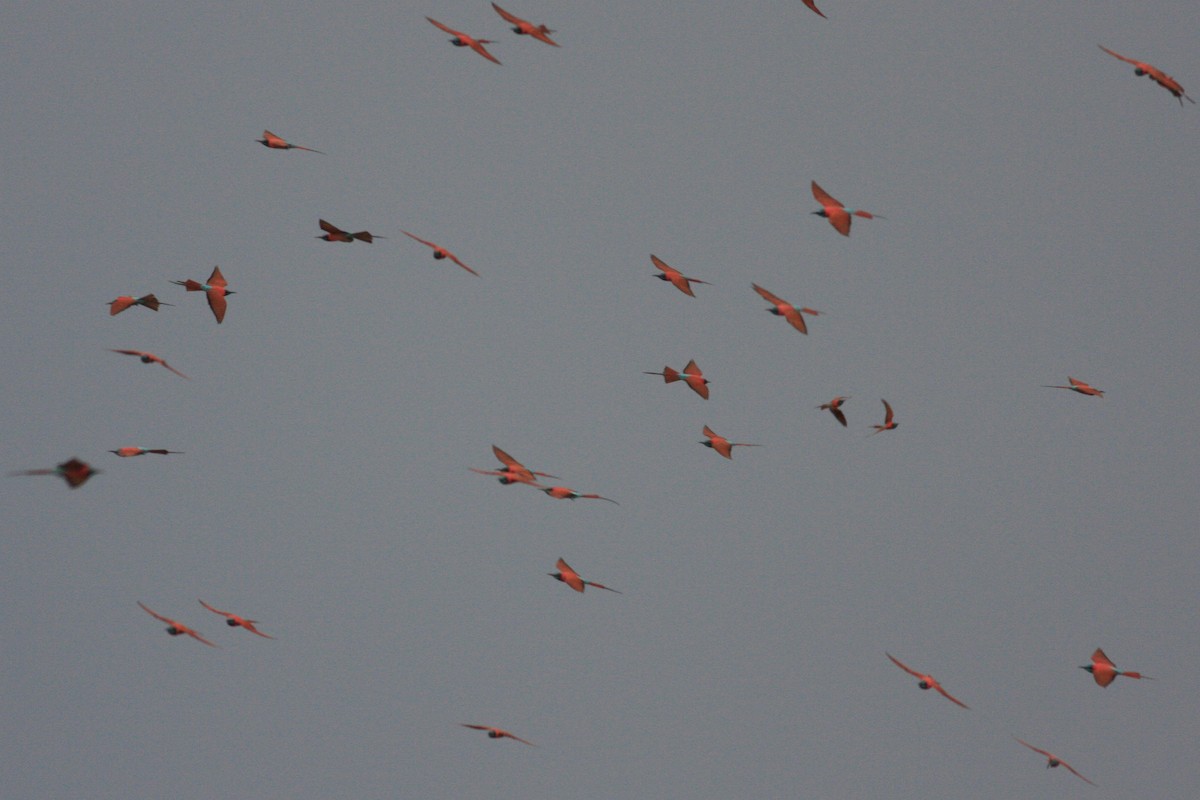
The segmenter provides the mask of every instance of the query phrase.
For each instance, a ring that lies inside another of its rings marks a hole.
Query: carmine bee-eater
[[[472,729],[486,731],[489,738],[495,739],[510,738],[528,745],[535,746],[530,742],[525,740],[505,730],[494,727],[481,725],[462,723],[461,725]]]
[[[8,474],[15,476],[55,475],[63,478],[71,490],[82,485],[93,475],[100,474],[101,470],[95,469],[86,463],[76,458],[73,458],[49,469],[34,469],[17,471]]]
[[[368,243],[373,243],[375,238],[384,239],[387,237],[373,235],[368,231],[362,231],[351,233],[338,228],[327,221],[323,219],[319,219],[319,227],[327,233],[314,238],[316,238],[331,242],[352,243],[355,239]]]
[[[1070,772],[1091,785],[1095,786],[1096,784],[1078,772],[1066,762],[1050,753],[1034,746],[1014,736],[1019,743],[1047,758],[1047,768],[1055,768],[1061,766],[1065,767]]]
[[[474,275],[479,276],[477,272],[463,263],[452,253],[448,250],[432,242],[425,240],[406,231],[401,232],[418,242],[429,247],[433,250],[433,258],[437,260],[448,259],[465,270]]]
[[[871,425],[875,429],[872,434],[888,430],[893,430],[898,427],[898,423],[894,421],[894,413],[889,403],[885,400],[881,400],[885,408],[885,422],[881,425]]]
[[[325,154],[321,151],[306,147],[289,143],[282,138],[272,133],[268,130],[264,130],[262,139],[255,140],[269,148],[286,150],[297,149],[321,154]]]
[[[138,297],[130,296],[121,296],[110,302],[110,316],[114,316],[131,307],[137,305],[144,306],[156,312],[160,305],[172,306],[172,304],[159,301],[153,293]]]
[[[502,63],[486,50],[484,44],[495,43],[491,40],[483,39],[476,39],[466,34],[451,28],[427,16],[426,19],[435,26],[454,37],[449,42],[458,47],[469,47],[485,58],[497,64]]]
[[[160,364],[177,375],[188,379],[188,377],[168,364],[164,359],[154,354],[142,351],[135,350],[115,349],[111,349],[112,352],[134,356],[138,357],[144,364],[156,363]]]
[[[219,325],[223,321],[227,307],[226,296],[236,293],[227,289],[227,282],[218,266],[214,268],[207,282],[203,283],[190,279],[182,281],[173,279],[172,283],[185,287],[187,291],[203,291],[212,312]]]
[[[1118,670],[1115,665],[1107,656],[1102,649],[1097,648],[1091,656],[1091,664],[1079,667],[1091,673],[1096,683],[1102,687],[1106,687],[1114,681],[1116,677],[1122,676],[1134,679],[1143,679],[1150,680],[1149,676],[1145,676],[1138,672]]]
[[[689,361],[682,372],[676,370],[668,366],[661,372],[654,372],[644,371],[644,374],[663,376],[665,384],[682,380],[694,391],[705,400],[709,398],[708,380],[702,374],[694,359]]]
[[[559,572],[547,574],[559,581],[564,583],[577,592],[583,593],[588,585],[598,589],[602,589],[616,593],[621,592],[596,582],[584,579],[560,557],[555,565]]]
[[[1161,70],[1149,64],[1125,57],[1100,45],[1100,49],[1113,56],[1134,66],[1136,76],[1147,76],[1168,91],[1179,100],[1181,106],[1185,98],[1194,105],[1195,100],[1188,96],[1179,82]]]
[[[535,25],[506,11],[493,2],[492,7],[501,17],[513,25],[512,31],[519,35],[528,35],[545,43],[558,47],[557,43],[550,39],[549,34],[555,32],[544,25]]]
[[[834,228],[844,236],[849,236],[853,216],[872,219],[877,217],[883,219],[881,215],[873,214],[864,210],[848,209],[842,203],[831,196],[814,181],[812,181],[812,192],[816,201],[822,205],[822,209],[811,213],[819,216],[826,217]]]
[[[165,449],[153,449],[136,446],[126,446],[113,450],[108,451],[122,457],[134,457],[146,454],[182,454],[181,451],[172,451]]]
[[[766,301],[773,304],[772,308],[765,309],[770,313],[777,316],[781,316],[785,319],[797,330],[803,334],[808,334],[807,327],[802,315],[804,313],[814,316],[820,315],[822,313],[812,308],[804,307],[798,308],[787,302],[756,284],[752,283],[754,290]]]
[[[199,634],[193,629],[176,621],[155,612],[139,601],[136,603],[148,613],[157,619],[167,624],[166,632],[172,636],[187,635],[203,643],[212,647],[219,647]]]
[[[699,443],[712,449],[727,459],[732,459],[732,448],[738,446],[750,446],[754,447],[763,445],[731,442],[727,439],[717,434],[709,427],[706,424],[703,428],[703,433],[708,439]]]
[[[206,603],[202,600],[199,600],[200,604],[209,610],[215,613],[226,617],[226,624],[231,627],[242,627],[251,632],[264,638],[274,639],[275,638],[259,631],[255,626],[256,620],[248,619],[235,614],[217,609]]]
[[[1043,388],[1057,388],[1070,390],[1085,395],[1103,398],[1105,392],[1095,388],[1084,382],[1068,376],[1069,385],[1043,385]]]
[[[496,476],[501,484],[508,485],[515,483],[522,483],[537,486],[534,476],[538,476],[556,479],[558,477],[547,473],[531,470],[494,444],[492,448],[496,458],[502,462],[503,470],[486,470],[474,468],[468,468],[474,472],[486,475]]]
[[[920,673],[910,668],[891,655],[885,653],[891,661],[906,672],[918,678],[919,679],[918,686],[923,690],[934,689],[948,699],[965,709],[969,708],[964,703],[949,694],[932,675]]]
[[[847,421],[843,411],[841,411],[841,406],[851,397],[847,396],[837,396],[827,403],[822,404],[817,407],[821,410],[829,410],[834,417],[843,427],[847,427]]]
[[[669,282],[683,293],[691,297],[695,296],[690,284],[695,283],[709,285],[707,281],[686,277],[678,270],[665,263],[651,253],[650,257],[653,264],[663,272],[654,276],[663,281]]]

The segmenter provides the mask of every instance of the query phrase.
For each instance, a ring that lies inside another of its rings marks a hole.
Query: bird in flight
[[[884,219],[881,215],[873,214],[864,210],[848,209],[842,203],[831,196],[814,181],[812,181],[812,192],[816,201],[822,205],[822,209],[811,213],[819,216],[826,217],[834,228],[844,236],[849,236],[850,232],[852,217],[856,216],[869,219],[877,218]]]
[[[495,43],[491,40],[483,39],[476,39],[466,34],[451,28],[427,16],[426,19],[441,30],[454,36],[449,42],[458,47],[469,47],[487,59],[497,64],[502,63],[486,50],[484,44]]]
[[[474,472],[486,475],[497,476],[501,484],[506,485],[517,483],[525,483],[530,485],[537,486],[534,476],[538,476],[557,479],[557,477],[544,472],[532,471],[500,448],[493,444],[492,448],[495,455],[504,467],[500,470],[485,470],[474,468],[468,468]]]
[[[1091,785],[1095,786],[1096,784],[1082,775],[1067,763],[1061,759],[1046,751],[1036,747],[1014,736],[1019,743],[1047,758],[1047,768],[1054,768],[1060,766],[1064,767],[1073,774]]]
[[[285,150],[298,149],[321,154],[325,154],[321,151],[302,146],[289,143],[282,138],[274,134],[268,130],[264,130],[262,139],[255,140],[271,149],[281,149]]]
[[[130,296],[121,296],[110,302],[110,316],[114,316],[131,307],[137,305],[144,306],[156,312],[160,305],[172,306],[172,304],[159,301],[153,293],[138,297]]]
[[[847,396],[837,396],[827,403],[821,404],[818,408],[821,410],[829,410],[834,417],[843,427],[847,427],[847,421],[843,411],[841,411],[841,406],[851,397]]]
[[[179,376],[186,378],[188,377],[168,364],[165,360],[158,356],[147,352],[134,350],[116,349],[109,349],[113,352],[139,357],[142,362],[147,364],[154,363],[158,363]]]
[[[255,626],[256,620],[248,619],[235,614],[217,609],[206,603],[202,600],[199,600],[200,604],[209,610],[215,613],[226,617],[226,624],[231,627],[242,627],[251,632],[264,638],[274,639],[275,638],[259,631]]]
[[[898,423],[894,421],[894,414],[892,409],[886,400],[881,400],[885,408],[885,420],[883,425],[871,425],[875,429],[872,434],[888,430],[892,430],[898,427]]]
[[[694,391],[705,400],[709,398],[708,380],[704,378],[702,372],[693,359],[689,361],[682,372],[676,370],[668,366],[661,372],[654,372],[644,371],[644,374],[663,376],[665,384],[683,380]]]
[[[172,451],[165,449],[152,449],[136,446],[126,446],[113,450],[108,451],[122,457],[134,457],[146,454],[182,454],[181,451]]]
[[[712,449],[724,457],[731,460],[732,456],[732,448],[738,446],[761,446],[763,445],[730,442],[728,439],[717,434],[709,427],[706,424],[703,428],[703,433],[708,439],[700,443]]]
[[[920,673],[910,668],[891,655],[885,653],[892,662],[908,673],[919,679],[918,685],[923,690],[934,689],[948,699],[965,709],[969,708],[964,703],[949,694],[931,675]]]
[[[817,7],[814,0],[803,0],[804,4],[820,16],[824,18],[828,18]]]
[[[1097,648],[1091,657],[1092,664],[1079,667],[1092,674],[1096,683],[1102,687],[1106,687],[1114,681],[1116,677],[1123,676],[1134,679],[1145,679],[1150,680],[1149,676],[1145,676],[1138,672],[1118,670],[1115,665],[1107,656],[1102,649]]]
[[[696,297],[690,285],[692,283],[711,285],[706,281],[686,277],[679,271],[668,265],[652,253],[650,256],[652,263],[663,272],[655,276],[661,280],[669,282],[686,295]]]
[[[494,727],[472,724],[461,723],[461,725],[472,729],[486,731],[489,738],[495,739],[510,738],[528,745],[535,746],[530,742],[525,740],[505,730]]]
[[[535,25],[506,11],[493,2],[492,7],[501,17],[513,25],[512,31],[519,35],[528,35],[545,43],[553,46],[560,47],[557,43],[550,39],[549,34],[555,32],[544,25]]]
[[[73,458],[49,469],[35,469],[25,470],[9,473],[13,476],[55,475],[63,478],[69,487],[73,489],[82,485],[93,475],[100,474],[101,470],[95,469],[86,463],[76,458]]]
[[[214,316],[219,325],[223,321],[227,307],[226,296],[236,293],[227,289],[227,282],[218,266],[214,268],[205,284],[191,279],[183,281],[175,280],[171,283],[185,287],[187,291],[203,291]]]
[[[172,636],[177,636],[185,634],[203,643],[212,647],[219,647],[199,634],[193,629],[176,621],[157,613],[150,609],[140,601],[136,601],[138,605],[149,614],[168,625],[166,631]]]
[[[581,593],[585,591],[587,585],[617,593],[621,592],[596,582],[584,579],[560,557],[555,565],[559,572],[547,574],[557,580],[564,583],[577,592]]]
[[[477,272],[463,263],[452,253],[446,249],[432,242],[425,240],[406,231],[401,232],[422,244],[423,244],[433,249],[433,258],[437,260],[448,259],[473,275],[479,276]]]
[[[1084,382],[1068,376],[1069,385],[1043,385],[1043,388],[1056,388],[1072,390],[1078,393],[1090,396],[1095,396],[1103,398],[1105,392],[1095,388]]]
[[[756,284],[752,283],[754,290],[765,300],[773,304],[773,308],[765,309],[770,313],[777,316],[781,316],[785,319],[797,330],[803,334],[808,334],[807,326],[802,316],[803,312],[813,316],[821,315],[819,311],[806,307],[798,308],[787,302]]]
[[[341,242],[348,243],[352,242],[356,239],[368,243],[373,243],[375,238],[384,239],[387,237],[381,236],[374,236],[368,231],[362,231],[351,233],[340,229],[323,219],[319,219],[319,227],[327,233],[316,238],[331,242]]]
[[[1149,64],[1125,57],[1099,44],[1103,51],[1121,60],[1133,65],[1137,76],[1148,76],[1178,99],[1181,107],[1185,98],[1194,105],[1195,100],[1188,96],[1178,81],[1161,70]]]
[[[544,492],[549,496],[558,499],[566,499],[573,500],[582,498],[585,499],[601,499],[619,505],[615,500],[596,494],[584,494],[568,488],[561,486],[546,487],[535,483],[534,486]]]

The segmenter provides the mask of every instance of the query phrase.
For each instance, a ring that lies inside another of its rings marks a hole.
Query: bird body
[[[401,231],[407,236],[429,247],[433,250],[433,258],[437,260],[448,259],[473,275],[479,276],[477,272],[463,263],[452,253],[446,249],[432,242],[425,240],[406,231]]]
[[[700,443],[712,449],[727,459],[732,459],[732,448],[738,446],[750,446],[754,447],[763,445],[731,442],[727,439],[717,434],[709,427],[706,424],[703,428],[703,433],[708,439]]]
[[[203,283],[190,279],[182,281],[176,280],[171,282],[177,285],[184,286],[187,291],[201,291],[205,292],[208,304],[218,324],[223,322],[227,307],[226,296],[236,293],[227,289],[227,282],[218,266],[214,269],[207,281]]]
[[[1118,670],[1113,662],[1109,659],[1101,648],[1097,648],[1091,656],[1091,664],[1079,667],[1091,673],[1096,683],[1102,687],[1108,687],[1118,676],[1122,676],[1134,679],[1145,679],[1150,680],[1149,676],[1145,676],[1138,672]]]
[[[550,39],[549,34],[555,32],[544,25],[535,25],[506,11],[493,2],[492,7],[501,17],[513,25],[512,31],[519,35],[528,35],[551,46],[560,47],[557,43]]]
[[[644,372],[644,374],[655,375],[661,375],[667,384],[682,380],[695,392],[704,399],[709,399],[708,380],[704,378],[703,374],[694,359],[689,361],[682,372],[676,370],[668,366],[661,372]]]
[[[199,600],[200,604],[207,609],[215,613],[226,617],[226,624],[231,627],[242,627],[251,632],[264,638],[274,639],[275,638],[259,631],[255,626],[256,620],[248,619],[235,614],[217,609],[206,603],[202,600]]]
[[[154,363],[160,364],[177,375],[188,379],[188,377],[168,364],[164,359],[154,354],[142,351],[121,349],[111,349],[112,352],[134,356],[138,357],[142,362],[147,364]]]
[[[909,674],[919,679],[918,686],[923,690],[934,689],[948,699],[958,705],[965,709],[969,708],[964,703],[949,694],[932,675],[920,673],[910,668],[891,655],[885,653],[892,662]]]
[[[881,216],[863,210],[847,209],[844,204],[832,197],[813,180],[811,186],[814,197],[822,206],[822,210],[811,213],[827,218],[833,227],[844,236],[849,236],[853,216],[871,219]]]
[[[100,474],[101,470],[95,469],[85,462],[76,458],[58,464],[55,468],[22,470],[9,474],[14,476],[56,475],[63,478],[71,490],[82,485],[93,475]]]
[[[589,494],[584,494],[563,486],[557,486],[547,487],[536,484],[532,484],[541,490],[549,496],[558,499],[566,499],[573,500],[582,498],[585,499],[601,499],[619,505],[615,500],[593,493]]]
[[[166,631],[172,636],[187,635],[203,643],[212,647],[217,647],[219,646],[206,639],[193,629],[174,620],[159,614],[150,609],[140,601],[136,603],[144,610],[152,616],[168,625]]]
[[[268,130],[264,130],[262,139],[255,140],[271,149],[280,149],[284,150],[297,149],[303,150],[320,154],[325,154],[321,151],[289,143],[282,138],[272,133]]]
[[[690,284],[695,283],[709,285],[707,281],[686,277],[678,270],[665,263],[652,253],[650,256],[652,263],[663,272],[655,276],[659,279],[670,283],[686,295],[693,297],[695,296]]]
[[[502,63],[486,50],[484,44],[495,43],[491,40],[474,38],[466,34],[451,28],[427,16],[426,18],[429,22],[445,32],[450,34],[454,37],[449,42],[458,47],[469,47],[485,58],[497,64]]]
[[[581,593],[585,591],[586,585],[616,593],[620,592],[605,585],[584,579],[560,557],[555,565],[559,572],[547,574],[557,580],[566,584],[575,591]]]
[[[1147,76],[1172,94],[1179,102],[1181,107],[1185,98],[1193,104],[1197,102],[1187,95],[1180,83],[1175,79],[1161,70],[1149,64],[1125,57],[1099,44],[1100,49],[1109,54],[1134,66],[1136,76]]]
[[[885,400],[881,400],[885,408],[885,420],[883,425],[873,425],[874,430],[872,434],[888,430],[893,430],[898,427],[898,423],[894,421],[894,413],[889,403]]]
[[[813,316],[821,315],[819,311],[806,307],[798,308],[787,302],[756,284],[752,283],[754,290],[765,300],[774,305],[766,311],[770,313],[784,318],[797,330],[803,334],[808,334],[807,326],[801,313],[806,313]]]
[[[137,305],[144,306],[156,312],[160,305],[173,305],[158,300],[153,293],[137,297],[129,295],[119,297],[109,303],[110,307],[110,316],[114,316],[131,307]]]
[[[1057,388],[1070,390],[1085,395],[1103,398],[1105,392],[1095,388],[1084,382],[1068,376],[1069,385],[1043,385],[1043,388]]]

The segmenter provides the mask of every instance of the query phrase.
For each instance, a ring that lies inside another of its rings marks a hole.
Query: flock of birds
[[[472,472],[497,478],[502,485],[527,485],[555,499],[597,499],[616,504],[614,499],[594,493],[583,493],[559,484],[548,485],[540,479],[557,479],[553,474],[531,469],[494,444],[492,450],[500,465],[495,468],[469,468]],[[852,220],[884,218],[865,210],[849,208],[813,181],[810,189],[820,209],[811,213],[826,218],[839,235],[850,236]],[[225,320],[228,296],[234,294],[218,266],[204,282],[192,279],[171,281],[189,292],[202,292],[218,325]],[[752,289],[771,306],[766,311],[785,319],[799,334],[809,334],[805,316],[818,317],[822,312],[790,303],[754,282]],[[102,471],[76,457],[49,468],[20,470],[12,475],[52,475],[60,477],[74,490]],[[643,373],[661,377],[666,384],[682,382],[701,398],[709,399],[709,382],[694,358],[679,370],[666,365],[661,371]],[[1154,66],[1123,56],[1101,45],[1103,51],[1134,66],[1137,76],[1147,76],[1178,99],[1194,103],[1177,80]],[[1088,671],[1099,686],[1107,687],[1119,676],[1136,679],[1148,677],[1136,672],[1119,670],[1099,647],[1091,656],[1091,663],[1080,668]],[[689,297],[696,297],[692,284],[708,285],[707,281],[687,276],[653,254],[649,255],[658,277]],[[512,31],[555,47],[561,46],[549,36],[555,32],[544,25],[535,25],[491,3],[496,13],[512,26]],[[494,40],[474,37],[427,16],[430,23],[453,37],[450,41],[454,46],[469,48],[491,62],[502,63],[484,47]],[[588,586],[619,594],[618,590],[584,578],[559,557],[551,577],[581,594]],[[339,243],[370,242],[387,238],[367,231],[346,231],[320,218],[321,240]],[[162,306],[172,306],[152,294],[120,296],[109,302],[109,315],[116,316],[137,305],[156,312]],[[219,646],[188,625],[154,611],[139,600],[136,605],[165,625],[170,636],[185,635],[213,648]],[[932,689],[964,710],[970,708],[928,674],[917,671],[886,652],[893,664],[917,679],[921,690]],[[734,447],[761,447],[763,445],[731,441],[704,424],[702,445],[731,460]],[[262,638],[274,638],[256,628],[257,621],[200,602],[206,610],[224,617],[227,625],[244,629]],[[478,278],[480,274],[443,247],[407,231],[401,233],[432,250],[433,259],[447,259]],[[324,155],[323,151],[292,143],[267,130],[257,142],[272,150],[300,150]],[[157,364],[185,379],[189,377],[156,354],[135,349],[111,349],[115,353],[132,356],[147,364]],[[1048,768],[1063,767],[1089,784],[1093,782],[1055,754],[1017,738],[1018,743],[1046,758]],[[152,454],[178,454],[182,451],[126,445],[108,451],[123,458]],[[1069,375],[1067,384],[1045,386],[1102,398],[1105,392]],[[843,408],[850,396],[837,396],[817,408],[829,412],[842,427],[849,427]],[[534,744],[502,728],[463,722],[464,727],[485,732],[492,739],[510,738],[528,745]],[[882,399],[884,418],[868,435],[894,430],[899,426],[889,401]],[[824,19],[814,0],[802,0],[806,6]]]

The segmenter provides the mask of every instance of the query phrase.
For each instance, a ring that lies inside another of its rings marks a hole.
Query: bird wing
[[[319,219],[319,225],[321,229],[331,234],[345,234],[345,232],[323,219]]]
[[[889,403],[885,400],[880,399],[885,408],[885,425],[890,424],[893,420],[894,415]]]
[[[912,675],[919,678],[923,678],[924,676],[904,664],[894,657],[889,654],[891,653],[885,653],[890,660],[902,669]]]
[[[201,605],[207,609],[213,612],[226,617],[230,617],[233,615],[229,612],[223,611],[215,608],[208,604],[202,600],[197,600]]]
[[[689,360],[689,361],[683,370],[683,374],[698,377],[704,377],[702,372],[694,360]]]
[[[227,286],[227,282],[220,270],[218,265],[216,266],[210,276],[207,282],[210,286],[217,286],[223,288]]]
[[[219,646],[203,637],[195,631],[189,628],[185,628],[184,632],[191,637],[203,643],[212,647],[217,647]]]
[[[477,272],[460,261],[454,254],[447,251],[447,255],[450,260],[467,271],[474,275],[479,276]]]
[[[227,303],[223,285],[219,285],[210,288],[206,293],[207,300],[216,320],[220,325],[226,313]]]
[[[178,623],[171,619],[161,615],[145,606],[141,601],[137,601],[137,604],[144,610],[152,616],[159,620],[172,626],[176,626]]]
[[[783,300],[777,296],[761,287],[756,284],[752,283],[752,287],[762,298],[778,307],[785,304]]]
[[[1073,774],[1091,785],[1095,786],[1096,784],[1081,774],[1068,764],[1060,759],[1058,759],[1060,764]]]
[[[440,29],[455,36],[465,36],[460,32],[455,30],[427,16],[426,19],[431,23]]]
[[[1103,664],[1115,669],[1115,664],[1109,659],[1101,648],[1097,648],[1091,657],[1093,664]]]
[[[938,683],[934,682],[933,686],[938,692],[948,699],[960,706],[966,709],[970,709],[967,705],[951,695]]]
[[[812,181],[812,192],[815,199],[825,207],[836,207],[840,208],[844,207],[843,203],[837,200],[830,195],[814,181]]]
[[[506,11],[493,2],[492,6],[497,13],[505,20],[515,25],[528,24],[526,21]]]
[[[681,274],[680,272],[664,262],[655,255],[651,254],[650,257],[653,264],[669,276],[673,274]]]
[[[1134,65],[1137,66],[1140,62],[1130,58],[1125,57],[1107,48],[1102,45],[1098,45],[1103,51],[1121,60]]]
[[[1020,743],[1030,749],[1050,759],[1055,759],[1053,755],[1046,751],[1036,747],[1016,737],[1013,737]]]

